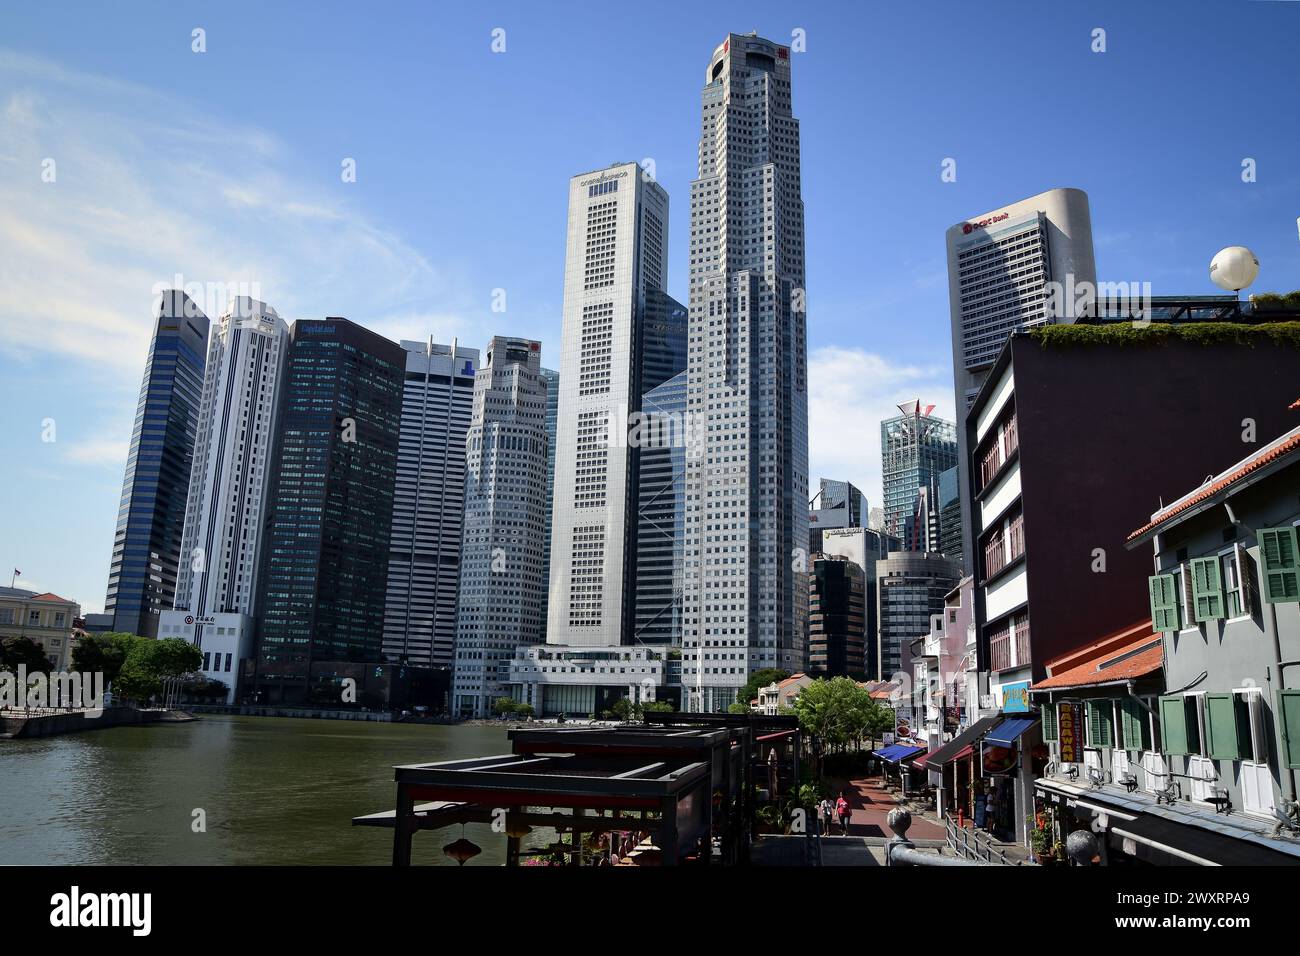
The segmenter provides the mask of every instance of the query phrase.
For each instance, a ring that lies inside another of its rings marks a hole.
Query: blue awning
[[[891,763],[897,763],[915,756],[924,752],[926,748],[913,746],[905,744],[896,744],[874,751],[873,755]]]
[[[1019,737],[1037,721],[1037,717],[1016,717],[1005,720],[991,731],[984,739],[984,743],[1009,749],[1015,747]]]

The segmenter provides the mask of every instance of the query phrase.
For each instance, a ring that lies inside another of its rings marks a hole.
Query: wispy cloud
[[[816,348],[809,356],[810,485],[815,490],[818,477],[849,480],[863,490],[873,508],[882,503],[880,421],[898,413],[897,404],[919,397],[927,404],[936,403],[935,414],[951,420],[954,416],[951,372],[947,367],[899,364],[864,349],[833,347]]]

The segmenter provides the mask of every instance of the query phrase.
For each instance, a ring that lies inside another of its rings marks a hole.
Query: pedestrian
[[[822,830],[823,834],[829,834],[833,825],[834,815],[834,808],[828,797],[824,797],[821,801],[819,806],[822,819]]]
[[[836,810],[840,823],[843,835],[847,835],[850,816],[850,809],[844,791],[842,791],[836,803]]]

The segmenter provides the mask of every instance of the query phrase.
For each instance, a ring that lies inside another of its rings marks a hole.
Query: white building
[[[401,341],[406,354],[406,373],[392,522],[382,651],[386,659],[422,666],[451,667],[454,655],[465,477],[465,440],[470,424],[479,350],[431,342]]]
[[[768,667],[803,670],[808,606],[806,571],[797,570],[792,556],[808,547],[807,391],[803,216],[800,180],[799,124],[791,112],[790,49],[754,35],[730,34],[709,59],[703,92],[698,178],[691,184],[688,415],[702,422],[703,453],[687,457],[683,680],[688,710],[725,710],[752,670]]]
[[[545,494],[547,485],[547,387],[540,371],[540,342],[494,336],[476,376],[471,423],[466,440],[465,510],[463,523],[452,702],[453,714],[467,718],[488,716],[495,699],[508,695],[509,665],[520,646],[540,643],[543,635]]]
[[[183,637],[195,643],[204,654],[203,675],[228,685],[227,702],[234,702],[242,661],[253,657],[257,576],[265,502],[278,413],[278,395],[289,343],[288,326],[270,306],[247,296],[233,299],[210,336],[181,551],[181,562],[174,609],[160,615],[159,637]]]
[[[515,689],[513,695],[516,700],[531,705],[538,716],[599,716],[621,697],[635,704],[657,700],[667,681],[667,648],[651,646],[571,646],[548,644],[520,647],[509,664],[509,681]]]
[[[564,645],[613,647],[629,642],[633,619],[637,492],[635,449],[628,440],[629,417],[640,411],[643,390],[660,382],[645,383],[643,362],[648,344],[643,337],[648,295],[662,291],[666,275],[668,196],[633,162],[573,177],[570,181],[557,432],[556,469],[552,499],[547,642]]]

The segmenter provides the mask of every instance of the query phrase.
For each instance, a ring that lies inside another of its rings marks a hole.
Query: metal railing
[[[917,849],[913,843],[907,839],[906,834],[911,825],[912,816],[909,811],[896,807],[887,815],[887,824],[896,835],[887,842],[885,849],[885,861],[887,866],[973,866],[988,865],[992,862],[961,857],[946,856]]]
[[[1025,861],[1012,859],[976,831],[957,826],[954,820],[949,816],[944,817],[946,843],[962,858],[994,865],[1019,866]]]

